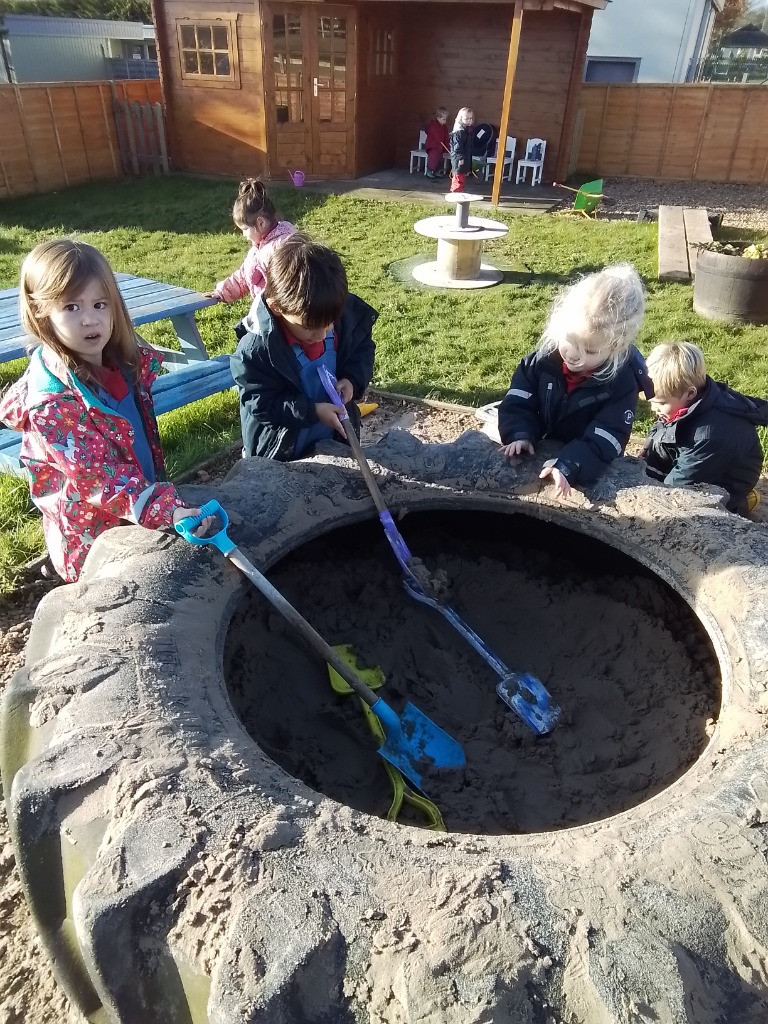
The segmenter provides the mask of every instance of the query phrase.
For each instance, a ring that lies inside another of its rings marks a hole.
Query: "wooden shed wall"
[[[401,14],[402,5],[397,3],[365,3],[358,6],[357,87],[357,157],[355,171],[358,176],[395,165],[397,158],[400,83],[399,78],[402,66],[401,42],[405,25],[410,26],[410,16],[403,18]],[[376,30],[389,30],[395,33],[395,74],[391,76],[375,76],[372,54]],[[407,146],[410,150],[418,136],[419,124],[413,141]]]
[[[157,0],[155,11],[158,49],[167,114],[169,143],[175,169],[201,173],[243,175],[264,175],[268,169],[262,62],[261,12],[258,3],[234,1],[219,5],[209,0]],[[236,36],[239,79],[235,88],[185,82],[182,78],[176,30],[177,18],[213,22],[218,18],[227,20],[236,15]]]
[[[511,26],[511,6],[409,3],[400,38],[399,57],[399,127],[397,141],[397,161],[400,166],[408,166],[408,151],[416,145],[419,129],[440,104],[449,109],[449,128],[458,108],[467,105],[474,108],[476,120],[499,125]],[[544,177],[552,177],[557,163],[572,66],[576,56],[581,14],[554,10],[546,11],[525,11],[518,64],[508,132],[517,138],[519,156],[528,137],[540,137],[548,141]]]
[[[589,84],[582,87],[579,104],[584,116],[576,168],[586,172],[620,176],[649,176],[663,179],[768,183],[768,90],[760,85],[714,84],[661,85],[647,84],[607,85]]]

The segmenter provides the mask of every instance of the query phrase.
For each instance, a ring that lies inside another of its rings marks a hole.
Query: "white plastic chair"
[[[514,156],[516,145],[516,138],[507,136],[503,159],[502,176],[502,180],[506,180],[511,181],[514,162]],[[487,158],[485,168],[485,180],[488,181],[491,173],[491,165],[495,165],[498,159],[498,152],[499,140],[497,139],[494,155]]]
[[[426,175],[427,167],[427,152],[425,146],[427,135],[425,131],[421,129],[419,136],[418,149],[410,149],[410,160],[409,173],[419,172],[421,159],[424,159],[424,172]]]
[[[532,168],[532,187],[541,183],[542,172],[546,149],[547,141],[537,138],[527,139],[525,157],[517,161],[516,184],[525,183],[527,168]]]

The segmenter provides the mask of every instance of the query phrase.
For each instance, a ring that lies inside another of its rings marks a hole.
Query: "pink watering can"
[[[293,171],[288,170],[288,173],[295,187],[302,187],[304,183],[305,179],[305,175],[303,171],[299,170]]]

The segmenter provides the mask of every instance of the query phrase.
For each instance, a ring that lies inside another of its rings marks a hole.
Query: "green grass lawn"
[[[577,275],[622,259],[634,262],[648,289],[648,313],[637,344],[646,352],[661,339],[687,339],[703,346],[711,374],[748,393],[765,394],[768,377],[768,327],[729,327],[705,321],[693,313],[691,287],[655,281],[657,225],[493,213],[510,226],[507,237],[486,247],[488,258],[509,273],[504,283],[491,289],[461,292],[422,291],[406,287],[388,272],[391,264],[428,251],[435,244],[413,233],[413,222],[436,212],[435,207],[409,203],[367,201],[276,186],[271,191],[281,216],[338,250],[346,264],[351,288],[381,312],[375,331],[377,353],[373,384],[380,388],[477,406],[502,396],[518,359],[535,346],[557,287]],[[97,245],[116,269],[205,291],[238,266],[247,250],[228,213],[236,191],[234,183],[175,177],[103,184],[0,203],[0,288],[16,286],[22,257],[40,240],[71,234]],[[161,431],[171,476],[183,471],[239,436],[235,397],[227,392],[161,417]],[[0,592],[11,586],[17,567],[43,546],[37,520],[21,513],[26,506],[23,488],[0,477]],[[201,333],[211,355],[234,350],[232,326],[247,310],[247,301],[204,309],[197,315]],[[173,345],[172,325],[167,321],[141,328],[142,335],[156,344]],[[0,365],[0,390],[8,386],[23,371],[25,360]],[[644,408],[636,429],[643,431],[650,421]]]

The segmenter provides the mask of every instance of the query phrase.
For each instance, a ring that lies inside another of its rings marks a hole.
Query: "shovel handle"
[[[380,702],[380,698],[360,678],[310,624],[243,554],[227,534],[229,520],[226,511],[217,500],[213,499],[200,508],[200,515],[187,517],[175,524],[175,530],[191,544],[201,546],[213,545],[229,558],[250,580],[259,591],[285,618],[293,628],[322,659],[333,667],[367,705],[372,706]],[[222,525],[218,532],[206,537],[196,537],[192,531],[208,516],[216,516]]]
[[[175,531],[191,544],[199,546],[214,546],[227,556],[236,546],[227,535],[227,529],[229,521],[226,511],[216,499],[212,499],[200,507],[199,515],[186,517],[175,524]],[[216,533],[203,537],[196,536],[193,531],[205,518],[216,516],[221,522],[221,527]]]
[[[336,379],[322,363],[317,369],[324,388],[331,402],[340,409],[340,418],[344,427],[347,439],[379,513],[388,513],[387,507],[368,463],[363,454],[359,440],[350,421],[343,401],[336,388]]]

